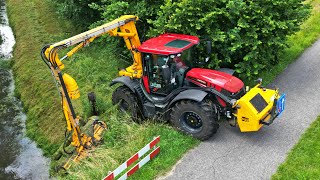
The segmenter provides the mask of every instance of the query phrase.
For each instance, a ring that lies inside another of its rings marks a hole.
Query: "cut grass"
[[[63,131],[64,123],[62,120],[62,114],[60,108],[60,103],[51,77],[44,63],[40,61],[39,53],[43,45],[53,41],[53,36],[47,31],[48,27],[62,38],[63,36],[63,25],[57,25],[53,23],[51,27],[51,22],[55,22],[54,20],[54,16],[50,16],[50,7],[46,1],[27,1],[9,0],[7,2],[9,19],[15,35],[16,41],[15,49],[13,53],[14,57],[14,64],[13,69],[16,85],[16,96],[21,97],[28,119],[26,123],[27,131],[28,136],[37,142],[38,146],[44,150],[45,155],[50,155],[59,147],[58,143],[60,142],[63,136]],[[49,11],[47,13],[43,11]]]
[[[85,118],[90,115],[90,106],[86,97],[86,92],[94,91],[97,97],[101,118],[108,123],[109,129],[105,135],[105,144],[100,146],[96,150],[91,157],[85,160],[81,164],[70,169],[69,175],[62,177],[68,179],[100,179],[106,175],[108,171],[112,170],[149,142],[154,136],[161,135],[161,152],[159,156],[134,175],[132,179],[151,179],[169,170],[182,156],[188,150],[197,145],[199,141],[181,134],[167,125],[156,122],[147,122],[140,125],[131,122],[127,116],[118,114],[111,104],[111,92],[115,89],[108,86],[109,82],[117,76],[117,67],[123,67],[122,61],[118,61],[108,45],[101,43],[94,43],[77,54],[70,60],[66,62],[66,71],[77,80],[82,95],[80,99],[74,102],[78,114]],[[7,0],[8,10],[11,25],[14,31],[16,39],[16,46],[14,52],[14,63],[13,68],[16,81],[16,95],[22,99],[28,117],[27,124],[27,135],[34,140],[44,151],[45,155],[50,156],[58,149],[63,140],[65,123],[61,110],[59,97],[48,68],[40,59],[40,50],[46,44],[56,42],[78,33],[68,21],[57,17],[51,2],[47,0]],[[270,71],[264,73],[263,77],[266,82],[270,82],[309,45],[319,37],[318,29],[319,13],[315,13],[302,28],[302,31],[289,39],[288,44],[293,47],[287,49],[279,66]],[[312,1],[313,5],[319,1]],[[73,32],[67,34],[64,32]]]
[[[107,175],[108,171],[111,171],[124,162],[136,152],[146,145],[154,137],[160,134],[161,138],[159,145],[161,148],[160,154],[153,160],[143,167],[143,170],[139,171],[132,176],[132,179],[153,179],[158,175],[167,172],[176,163],[177,159],[180,159],[185,152],[194,146],[194,139],[186,137],[180,133],[172,129],[167,127],[167,125],[153,122],[148,122],[142,125],[135,124],[125,118],[119,120],[119,115],[114,114],[108,117],[110,124],[110,131],[107,132],[105,144],[96,149],[91,159],[84,160],[80,166],[77,166],[71,170],[66,178],[71,179],[101,179]],[[115,136],[115,131],[122,132],[116,136]]]
[[[320,115],[315,122],[313,122],[309,129],[304,133],[298,143],[294,147],[289,154],[285,162],[278,167],[277,173],[272,176],[272,179],[276,180],[281,179],[319,179],[320,175],[320,140],[319,142],[320,136]]]
[[[160,135],[161,139],[160,145],[162,150],[160,156],[146,166],[142,171],[133,176],[138,179],[152,179],[160,173],[164,173],[178,161],[186,151],[197,145],[199,141],[178,132],[168,125],[149,121],[140,125],[131,122],[128,117],[117,113],[111,102],[111,95],[114,88],[110,88],[109,84],[113,78],[117,77],[117,67],[124,68],[123,62],[117,60],[109,46],[101,42],[93,44],[82,50],[70,59],[65,61],[66,67],[65,71],[77,80],[82,95],[80,99],[73,102],[78,115],[87,118],[90,113],[90,106],[86,96],[87,92],[95,91],[97,98],[98,108],[101,114],[101,119],[107,122],[109,129],[105,135],[105,144],[96,149],[91,158],[84,160],[82,165],[71,168],[69,176],[63,176],[64,179],[100,179],[141,148],[155,136]],[[62,143],[65,129],[65,121],[62,115],[62,111],[58,94],[49,70],[40,58],[40,50],[46,44],[58,41],[77,33],[67,21],[56,17],[54,9],[48,0],[31,0],[27,1],[15,0],[7,0],[10,22],[16,37],[16,44],[14,52],[14,63],[13,68],[16,81],[16,93],[21,99],[28,117],[27,122],[27,135],[37,142],[47,156],[52,156]],[[67,35],[63,32],[73,32]],[[52,162],[52,166],[57,165]]]

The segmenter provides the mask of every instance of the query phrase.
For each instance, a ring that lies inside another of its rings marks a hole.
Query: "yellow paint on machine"
[[[274,106],[276,102],[275,100],[279,99],[279,95],[278,90],[267,89],[258,87],[261,85],[257,85],[248,92],[241,98],[237,101],[237,105],[236,106],[238,107],[237,112],[235,115],[237,118],[237,122],[239,126],[241,132],[250,132],[257,131],[264,125],[260,122],[262,121],[267,121],[271,118],[273,118],[274,113],[271,111],[275,111],[275,110]],[[266,101],[265,105],[262,105],[263,109],[259,111],[252,103],[252,99],[259,95]]]
[[[65,73],[63,75],[63,79],[67,89],[69,97],[72,99],[78,99],[80,96],[80,94],[78,86],[76,82],[69,74]]]
[[[50,62],[54,65],[59,67],[60,70],[64,69],[64,65],[62,62],[63,59],[70,57],[79,50],[87,45],[93,41],[97,38],[105,34],[118,37],[123,37],[127,47],[131,52],[133,56],[134,63],[130,66],[126,68],[119,71],[119,76],[127,76],[131,78],[142,78],[142,65],[141,52],[135,51],[141,44],[135,24],[139,17],[132,15],[124,15],[110,22],[100,26],[77,35],[67,39],[61,41],[49,46],[45,51],[45,55]],[[69,47],[77,45],[64,56],[60,59],[58,52],[60,49]]]

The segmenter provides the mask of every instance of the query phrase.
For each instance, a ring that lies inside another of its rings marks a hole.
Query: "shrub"
[[[157,13],[160,9],[160,6],[164,4],[164,0],[143,0],[145,1],[133,0],[130,1],[126,0],[102,0],[101,2],[97,3],[91,3],[90,6],[92,8],[99,11],[101,13],[101,17],[103,22],[114,20],[122,15],[127,14],[137,15],[139,17],[139,21],[137,23],[138,28],[137,29],[143,33],[142,36],[150,28],[150,24],[146,22],[149,18],[153,20],[157,18]]]
[[[288,0],[284,1],[274,0],[252,1],[246,0],[200,0],[196,1],[192,0],[182,0],[173,2],[168,0],[161,8],[156,19],[148,21],[155,27],[148,34],[152,36],[165,32],[175,32],[196,35],[202,38],[212,40],[213,48],[212,60],[210,66],[215,67],[221,66],[234,68],[237,72],[249,79],[258,74],[260,70],[270,67],[278,62],[278,55],[285,46],[286,37],[292,34],[298,30],[301,23],[308,17],[310,9],[308,5],[302,4],[303,0]]]
[[[56,5],[58,14],[63,17],[69,19],[71,19],[75,26],[85,29],[91,24],[99,20],[100,20],[100,12],[96,10],[89,7],[89,4],[94,3],[98,3],[101,1],[99,0],[52,0]]]
[[[103,23],[114,19],[124,14],[131,14],[138,15],[142,21],[137,22],[138,30],[142,41],[147,37],[155,36],[165,32],[170,32],[196,35],[203,39],[212,40],[213,52],[211,56],[211,61],[208,66],[212,68],[225,67],[234,68],[244,79],[250,79],[258,75],[261,70],[269,68],[279,62],[278,55],[286,46],[285,42],[288,36],[299,30],[299,25],[310,15],[310,5],[303,4],[303,0],[288,0],[284,1],[274,0],[253,1],[247,0],[178,0],[174,1],[170,0],[157,0],[153,1],[149,0],[142,1],[134,0],[130,1],[104,0],[100,1],[94,0],[86,1],[82,0],[78,1],[57,0],[60,4],[60,11],[64,11],[75,16],[75,20],[87,21],[82,14],[88,14],[89,23],[97,19],[97,13],[101,15],[100,21],[95,22],[93,26],[99,25]],[[110,40],[115,42],[114,46],[120,53],[127,52],[120,48],[124,44],[118,39],[114,39]]]
[[[96,27],[94,26],[100,25],[106,22],[109,22],[123,15],[127,14],[132,15],[136,15],[139,17],[139,21],[136,22],[136,24],[140,39],[143,42],[146,38],[146,34],[150,28],[150,24],[146,21],[149,19],[156,19],[157,13],[160,9],[160,6],[163,4],[164,0],[143,0],[145,1],[133,0],[130,1],[126,0],[103,0],[99,3],[91,3],[89,6],[93,9],[98,10],[101,14],[101,20],[93,24],[91,27]],[[118,58],[131,57],[129,52],[125,46],[124,41],[120,38],[102,38],[104,42],[108,44],[112,44],[114,53],[119,54],[125,55]]]

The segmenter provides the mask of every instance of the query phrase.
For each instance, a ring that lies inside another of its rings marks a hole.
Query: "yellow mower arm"
[[[140,78],[142,75],[142,67],[141,54],[134,50],[141,45],[141,44],[135,24],[139,17],[132,15],[125,15],[110,22],[100,26],[77,35],[72,37],[53,44],[46,48],[44,55],[49,62],[54,66],[58,66],[61,70],[65,67],[61,61],[68,57],[70,57],[80,49],[87,45],[93,41],[97,38],[103,35],[108,34],[111,36],[116,36],[123,37],[127,47],[133,55],[134,64],[129,67],[119,72],[120,76],[128,76],[134,78]],[[58,53],[60,49],[69,47],[78,45],[70,51],[64,56],[60,60]]]
[[[96,141],[101,139],[103,130],[106,128],[106,124],[102,121],[98,121],[98,117],[90,118],[94,120],[92,125],[94,133],[89,135],[82,132],[79,125],[81,118],[76,115],[71,102],[72,99],[77,99],[81,96],[76,81],[69,75],[61,71],[64,67],[62,60],[72,56],[74,54],[79,50],[95,40],[97,38],[105,34],[112,36],[116,36],[123,37],[128,49],[130,50],[133,55],[134,63],[129,67],[119,72],[120,76],[128,76],[132,78],[140,78],[142,75],[142,67],[141,54],[134,50],[141,45],[135,23],[138,18],[137,16],[129,15],[125,15],[108,23],[56,43],[44,47],[41,52],[42,58],[49,68],[56,82],[61,98],[61,102],[67,126],[66,137],[68,142],[71,138],[71,145],[75,147],[78,154],[73,161],[82,159],[86,154],[83,150],[92,148]],[[70,47],[75,47],[60,59],[59,50]],[[67,169],[70,167],[70,163],[66,163],[63,168]]]

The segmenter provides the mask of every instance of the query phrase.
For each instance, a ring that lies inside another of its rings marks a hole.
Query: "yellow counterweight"
[[[276,109],[275,105],[276,101],[275,100],[279,99],[279,95],[277,90],[267,89],[256,86],[253,88],[237,101],[237,112],[235,115],[237,118],[237,122],[239,126],[241,132],[245,132],[258,131],[263,125],[262,121],[266,122],[273,118],[274,112]]]

